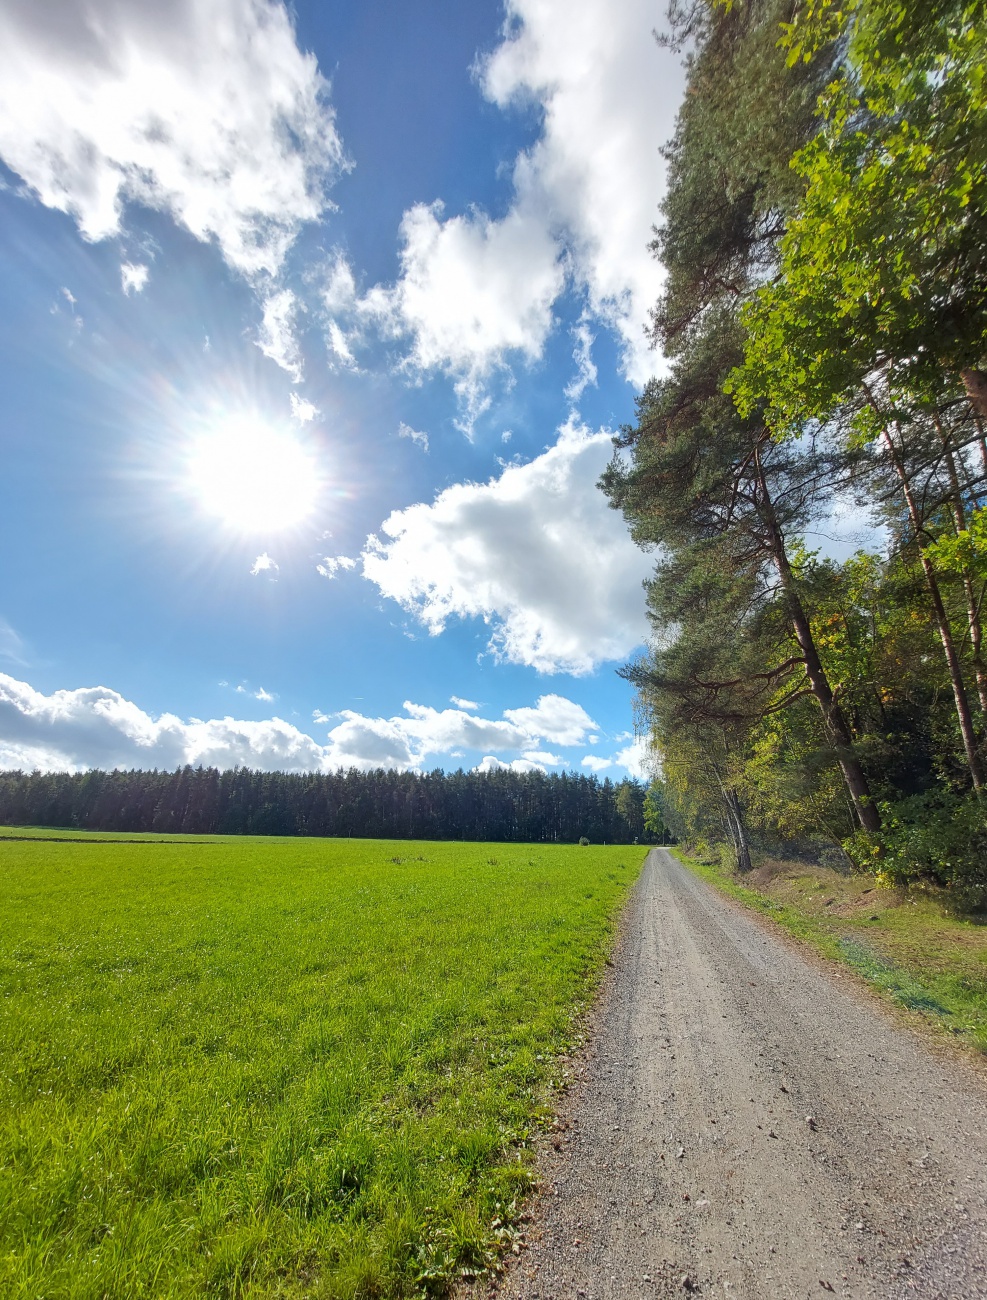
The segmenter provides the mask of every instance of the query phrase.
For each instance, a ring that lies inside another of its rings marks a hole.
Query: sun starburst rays
[[[184,465],[185,482],[199,509],[230,529],[242,533],[264,533],[279,532],[300,525],[313,515],[321,488],[319,466],[313,451],[297,433],[255,417],[229,417],[196,432],[190,439]]]

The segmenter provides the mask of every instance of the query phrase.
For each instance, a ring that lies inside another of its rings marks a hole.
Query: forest
[[[982,639],[987,550],[987,8],[980,0],[799,0],[673,0],[664,41],[687,52],[688,87],[666,155],[668,184],[652,249],[666,276],[649,328],[668,368],[645,387],[601,485],[657,564],[646,594],[653,633],[646,653],[625,668],[660,769],[660,798],[671,830],[692,842],[723,846],[742,871],[758,846],[829,847],[889,884],[932,887],[961,912],[987,905],[987,734],[987,659]]]
[[[633,781],[613,782],[592,776],[509,771],[401,772],[385,770],[303,774],[185,767],[172,773],[142,770],[76,773],[0,772],[0,824],[122,832],[330,836],[399,839],[615,844],[654,840],[664,832],[659,812],[641,784]]]

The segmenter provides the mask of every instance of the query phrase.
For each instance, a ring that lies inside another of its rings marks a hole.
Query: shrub
[[[974,795],[948,797],[939,792],[911,797],[896,803],[882,805],[882,832],[871,839],[870,860],[881,883],[893,886],[924,885],[944,890],[943,901],[951,911],[967,914],[987,910],[987,807]]]

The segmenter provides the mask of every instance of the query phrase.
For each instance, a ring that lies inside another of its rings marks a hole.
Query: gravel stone
[[[585,1294],[600,1300],[636,1300],[697,1294],[751,1300],[795,1300],[829,1294],[863,1300],[987,1300],[987,1086],[972,1066],[933,1051],[919,1035],[902,1026],[872,998],[770,930],[760,919],[713,891],[664,850],[652,850],[625,913],[622,935],[559,1126],[541,1149],[542,1184],[529,1243],[492,1289],[501,1300],[565,1300]],[[489,1289],[483,1282],[461,1295]]]

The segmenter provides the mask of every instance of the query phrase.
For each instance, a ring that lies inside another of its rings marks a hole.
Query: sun
[[[319,491],[319,474],[315,456],[293,431],[254,418],[231,419],[194,436],[185,463],[187,482],[202,509],[231,528],[244,532],[265,532],[283,530],[303,522],[314,511]]]

